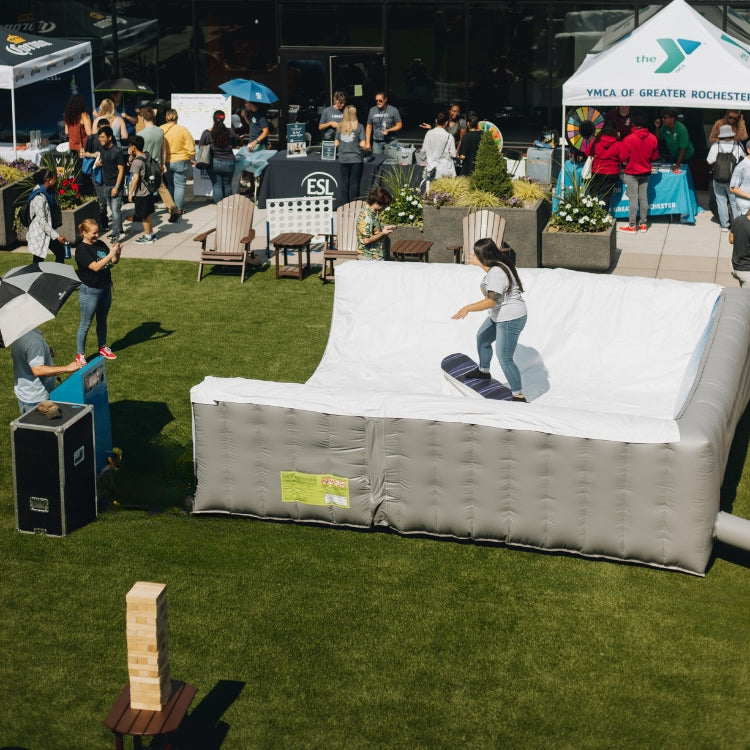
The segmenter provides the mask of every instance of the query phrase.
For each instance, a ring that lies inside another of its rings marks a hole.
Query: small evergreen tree
[[[512,180],[507,171],[506,161],[498,149],[497,144],[489,132],[484,132],[481,138],[476,157],[474,171],[470,177],[472,190],[478,190],[491,193],[501,198],[509,198],[513,193]]]

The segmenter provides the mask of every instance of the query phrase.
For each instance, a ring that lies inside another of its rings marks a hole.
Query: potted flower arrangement
[[[12,162],[7,162],[0,160],[0,218],[0,248],[10,249],[17,240],[17,236],[14,226],[14,207],[18,198],[23,192],[24,187],[23,182],[26,177],[32,174],[38,168],[33,162],[25,160],[16,160]]]
[[[99,208],[96,199],[87,197],[81,193],[80,174],[80,162],[75,154],[65,153],[55,156],[44,154],[40,167],[58,172],[56,191],[57,204],[61,210],[61,225],[55,228],[73,244],[77,244],[81,239],[77,227],[84,218],[99,218]],[[35,185],[32,173],[22,180],[22,191],[16,202],[15,217],[15,228],[19,239],[25,239],[26,228],[22,226],[18,220],[18,212],[22,203],[27,200]]]
[[[383,224],[392,224],[396,226],[389,238],[391,246],[398,241],[405,240],[422,239],[423,215],[423,194],[418,187],[413,186],[419,182],[419,174],[415,165],[408,166],[394,165],[391,170],[382,177],[381,186],[391,194],[392,202],[380,212],[380,219]]]
[[[591,271],[604,271],[610,268],[614,261],[616,247],[614,219],[608,213],[605,202],[590,192],[591,181],[579,179],[577,175],[569,175],[571,185],[560,199],[542,236],[542,262],[544,266],[568,268]]]

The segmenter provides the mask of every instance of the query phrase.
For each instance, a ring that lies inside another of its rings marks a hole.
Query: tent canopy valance
[[[576,72],[563,85],[563,106],[592,105],[606,109],[618,105],[689,108],[698,107],[717,109],[750,109],[750,47],[710,23],[683,0],[673,1],[626,37],[599,54],[588,56]]]

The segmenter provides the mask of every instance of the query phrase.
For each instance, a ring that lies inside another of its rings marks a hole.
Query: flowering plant
[[[417,189],[406,183],[391,193],[392,203],[381,211],[381,218],[383,223],[388,224],[422,226],[423,222],[423,194]]]
[[[35,163],[27,160],[18,159],[11,162],[0,160],[0,187],[4,187],[12,182],[20,181],[27,175],[33,174],[37,167]]]
[[[455,197],[450,193],[446,191],[432,190],[425,195],[424,200],[424,204],[429,206],[436,207],[448,206],[455,205]]]
[[[570,176],[571,185],[559,200],[557,207],[553,212],[550,222],[550,227],[556,231],[565,232],[585,232],[590,233],[604,231],[612,225],[613,219],[608,213],[605,202],[589,192],[591,180],[580,180],[577,175]]]
[[[57,202],[61,209],[69,209],[77,207],[83,203],[83,197],[80,192],[80,187],[77,181],[73,176],[68,178],[64,178],[58,182],[56,189],[57,195],[56,194]]]

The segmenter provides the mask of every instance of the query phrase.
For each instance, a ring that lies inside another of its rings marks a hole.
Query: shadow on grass
[[[111,348],[116,351],[121,351],[135,345],[151,340],[159,339],[170,335],[175,331],[163,329],[159,321],[147,321],[140,324],[140,325],[129,332],[123,337],[111,343]]]
[[[178,746],[187,750],[216,750],[222,746],[230,727],[226,722],[222,721],[222,716],[238,697],[246,684],[242,681],[220,680],[190,714],[179,733]]]
[[[105,508],[113,505],[115,500],[121,507],[157,511],[170,507],[184,508],[186,496],[192,491],[193,475],[191,441],[181,443],[162,434],[164,427],[175,419],[165,403],[130,400],[122,400],[110,405],[113,442],[123,452],[120,468],[115,472],[106,472],[100,480],[100,504]]]

